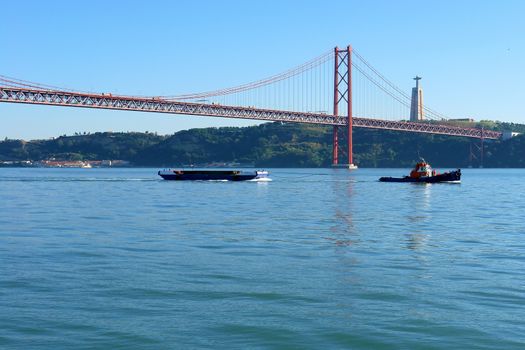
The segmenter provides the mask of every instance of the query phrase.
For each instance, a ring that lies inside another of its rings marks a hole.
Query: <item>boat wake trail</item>
[[[254,178],[256,179],[247,180],[247,182],[270,182],[273,180],[270,178]]]
[[[64,178],[60,177],[54,178],[43,178],[37,177],[31,178],[4,178],[0,180],[0,182],[65,182],[63,183],[70,182],[129,182],[133,181],[148,182],[157,182],[160,180],[153,178]]]

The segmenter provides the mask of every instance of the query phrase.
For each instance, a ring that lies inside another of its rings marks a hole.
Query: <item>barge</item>
[[[268,171],[260,170],[198,170],[190,169],[192,170],[176,169],[167,169],[165,170],[158,171],[158,175],[167,180],[197,180],[204,181],[208,180],[223,181],[236,181],[259,180],[268,180]]]

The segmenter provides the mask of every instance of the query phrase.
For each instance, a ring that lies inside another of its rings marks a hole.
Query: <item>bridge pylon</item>
[[[339,105],[346,105],[347,111],[347,154],[347,164],[339,164],[339,152],[340,148],[339,139],[339,126],[335,125],[333,128],[333,133],[332,166],[337,167],[343,167],[353,169],[358,168],[353,163],[353,146],[352,133],[353,129],[352,106],[352,48],[349,44],[345,49],[334,48],[335,65],[334,74],[334,104],[333,113],[336,118],[339,116]]]

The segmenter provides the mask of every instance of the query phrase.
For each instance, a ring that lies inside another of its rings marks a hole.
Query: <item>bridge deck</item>
[[[5,87],[0,87],[0,102],[19,103],[60,106],[123,110],[149,112],[232,118],[317,124],[347,126],[347,117],[315,113],[284,111],[220,105],[216,104],[205,104],[166,100],[155,98],[147,98],[123,96],[115,96],[103,94],[89,94],[73,92],[46,90],[39,90]],[[358,117],[353,117],[353,126],[367,128],[458,136],[474,138],[497,139],[501,138],[502,133],[496,131],[459,127],[431,122],[416,122],[392,121]]]

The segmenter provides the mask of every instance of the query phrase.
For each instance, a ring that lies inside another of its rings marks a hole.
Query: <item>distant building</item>
[[[448,121],[453,122],[472,122],[476,121],[472,118],[450,118],[452,119],[448,119]]]
[[[420,121],[424,120],[423,99],[423,93],[422,89],[419,85],[419,80],[421,80],[421,77],[417,76],[413,79],[416,81],[416,86],[412,90],[411,104],[410,117],[410,121]]]
[[[516,132],[508,131],[504,131],[502,134],[502,140],[507,140],[513,137],[520,135],[520,133]]]

